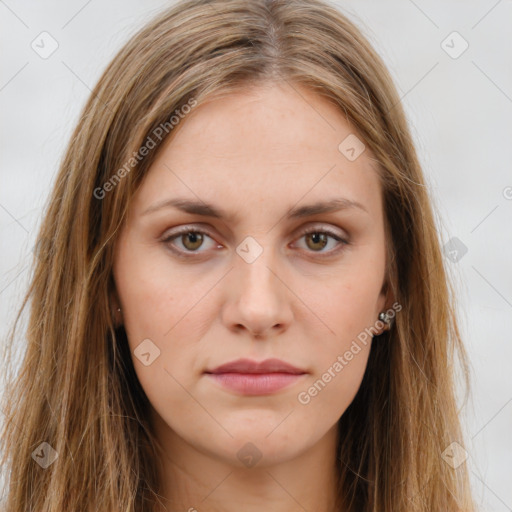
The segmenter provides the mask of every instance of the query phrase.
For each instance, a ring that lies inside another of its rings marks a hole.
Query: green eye
[[[199,248],[202,244],[204,239],[203,233],[197,232],[192,232],[192,231],[181,235],[181,240],[184,247],[188,250],[194,251]],[[186,245],[190,243],[190,246]]]
[[[215,246],[215,242],[211,236],[205,232],[188,227],[184,228],[174,233],[162,240],[166,244],[180,257],[192,257],[206,252],[209,249],[199,250],[204,244],[207,238],[212,241],[211,249]],[[343,246],[349,244],[348,240],[342,238],[332,231],[323,229],[308,230],[302,233],[298,238],[306,240],[306,251],[323,255],[327,255],[338,252],[340,248],[335,246]],[[334,248],[329,250],[323,250],[328,246],[330,239],[335,241]],[[180,246],[175,246],[179,241]]]
[[[320,232],[316,233],[317,232],[313,233],[305,234],[306,244],[311,241],[313,246],[308,245],[308,247],[314,250],[318,249],[321,250],[327,245],[328,241],[329,235]]]
[[[331,250],[322,250],[329,244],[329,239],[334,240],[338,243],[333,245],[345,245],[349,242],[336,234],[328,230],[316,229],[317,230],[312,230],[302,233],[301,238],[305,238],[307,248],[313,252],[320,253],[329,253],[338,251],[336,248]]]

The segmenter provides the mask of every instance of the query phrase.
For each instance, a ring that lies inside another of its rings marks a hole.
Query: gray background
[[[472,367],[473,397],[462,412],[469,456],[468,462],[476,497],[485,511],[512,511],[512,387],[510,365],[512,358],[512,167],[512,0],[453,1],[399,0],[385,2],[362,0],[335,2],[364,32],[388,65],[401,94],[439,215],[439,225],[444,244],[456,236],[468,252],[458,252],[458,261],[446,261],[457,285],[459,316]],[[35,236],[45,202],[79,112],[104,68],[124,42],[158,11],[170,4],[165,1],[108,0],[30,2],[23,0],[0,0],[1,73],[0,78],[1,133],[0,222],[0,335],[3,342],[26,287]],[[31,47],[32,40],[41,45],[39,34],[46,30],[58,43],[57,51],[44,60]],[[444,51],[458,52],[464,43],[450,35],[456,30],[470,46],[463,54],[454,59]]]

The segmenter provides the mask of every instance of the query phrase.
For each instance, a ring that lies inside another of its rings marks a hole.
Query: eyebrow
[[[236,214],[230,214],[218,207],[203,201],[199,201],[186,199],[175,198],[164,200],[156,203],[143,211],[142,215],[146,215],[165,208],[169,208],[173,207],[186,213],[215,218],[222,219],[236,219]],[[368,210],[359,202],[345,198],[336,198],[326,201],[320,201],[310,204],[290,209],[286,215],[288,219],[302,218],[319,214],[352,209],[357,209],[369,214]]]

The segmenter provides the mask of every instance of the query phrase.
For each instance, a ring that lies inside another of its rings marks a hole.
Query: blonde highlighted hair
[[[101,76],[83,110],[64,157],[40,229],[30,286],[13,329],[4,360],[8,362],[22,313],[30,305],[24,357],[19,370],[10,380],[2,408],[5,415],[1,447],[6,478],[5,512],[153,511],[158,501],[159,484],[155,464],[159,450],[148,423],[148,400],[136,377],[123,328],[115,327],[108,301],[114,292],[112,275],[113,249],[131,199],[161,146],[187,119],[170,129],[169,118],[178,110],[254,85],[284,81],[309,88],[335,104],[374,155],[381,181],[388,242],[387,274],[393,297],[403,306],[393,327],[373,344],[361,388],[339,422],[339,509],[345,512],[449,512],[474,510],[466,464],[454,468],[443,460],[442,453],[453,442],[464,444],[457,405],[453,363],[458,355],[467,390],[470,386],[468,362],[455,314],[453,287],[445,268],[433,208],[399,97],[384,64],[357,28],[338,9],[320,0],[185,0],[172,5],[140,30],[120,51]],[[45,441],[59,456],[46,470],[36,464],[32,454]],[[155,147],[141,155],[150,136]],[[161,127],[169,128],[160,138],[154,132]]]

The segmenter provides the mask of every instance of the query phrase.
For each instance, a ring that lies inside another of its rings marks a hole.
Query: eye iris
[[[314,245],[315,244],[320,243],[321,245],[318,249],[323,249],[326,245],[328,241],[327,239],[328,237],[329,236],[324,233],[311,233],[306,235],[306,241],[313,240]]]
[[[183,244],[187,249],[192,250],[198,249],[201,245],[203,240],[203,235],[200,233],[194,232],[190,232],[182,235],[182,240]],[[192,245],[197,244],[197,245],[191,247],[187,245],[186,240],[187,242],[190,240],[192,241]]]

